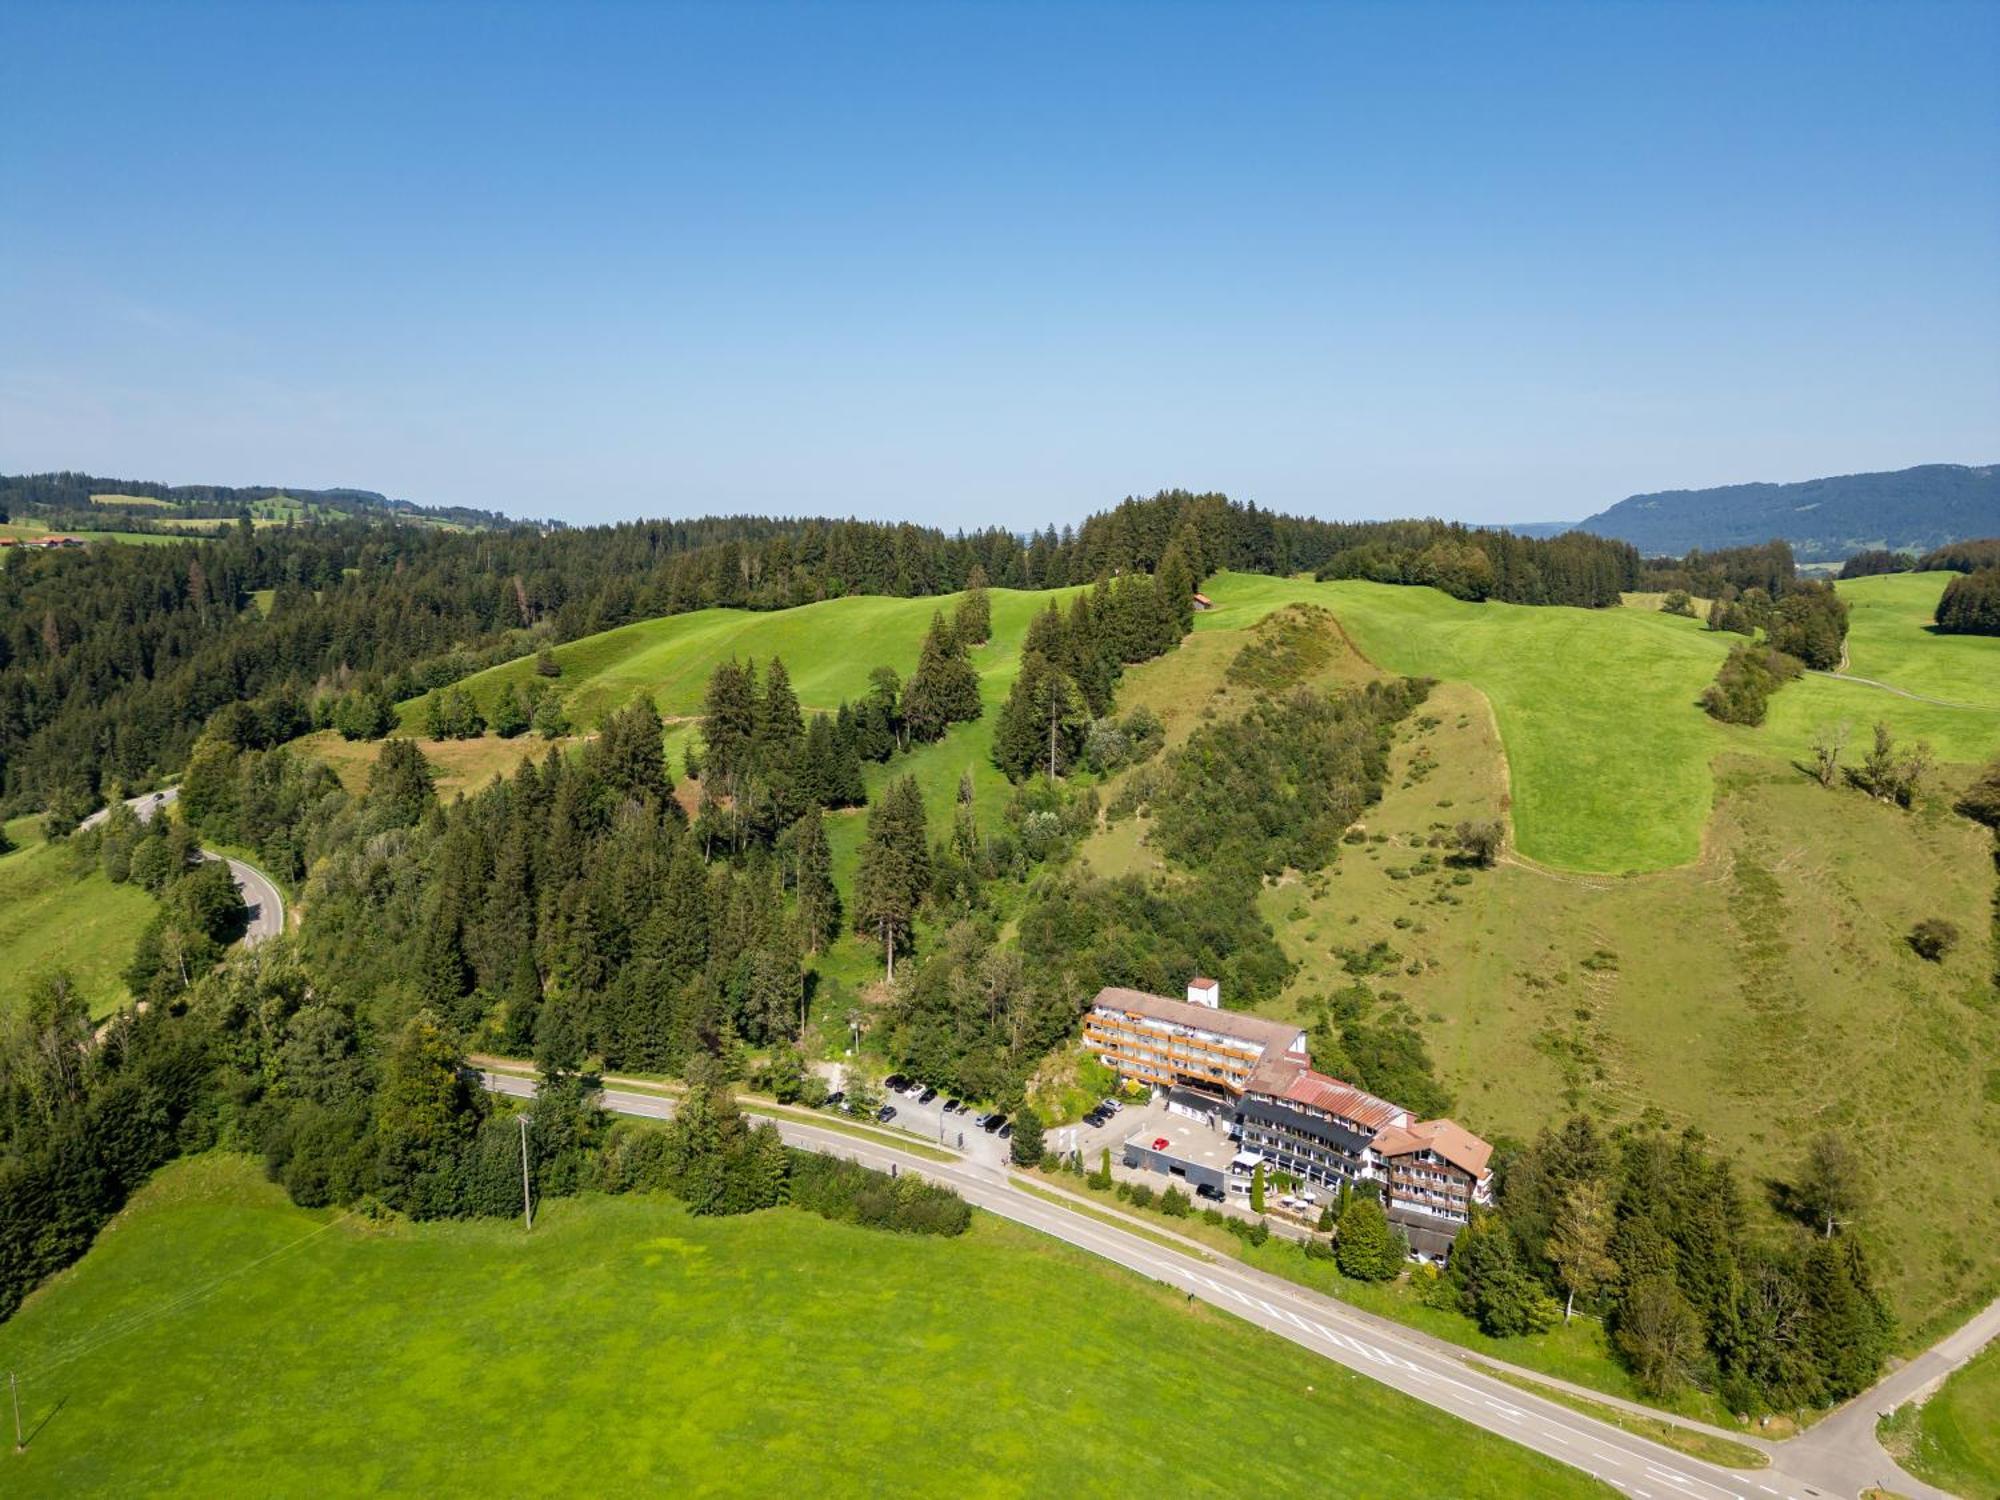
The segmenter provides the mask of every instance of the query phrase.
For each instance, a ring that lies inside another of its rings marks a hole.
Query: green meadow
[[[1914,1475],[1959,1496],[1976,1497],[2000,1496],[2000,1342],[1988,1346],[1919,1406],[1901,1408],[1883,1420],[1878,1430],[1885,1447]]]
[[[94,1016],[107,1014],[130,998],[122,974],[156,905],[144,890],[132,885],[115,885],[98,870],[78,878],[65,848],[42,843],[38,817],[22,817],[6,824],[15,851],[0,856],[0,1013],[14,1007],[31,977],[43,970],[62,966],[77,980]]]
[[[661,1196],[550,1202],[529,1235],[513,1220],[376,1227],[292,1207],[248,1159],[214,1154],[164,1168],[80,1263],[45,1286],[0,1332],[0,1367],[19,1370],[28,1452],[0,1454],[6,1494],[534,1493],[584,1486],[598,1493],[725,1495],[915,1493],[986,1497],[1080,1494],[1551,1497],[1606,1493],[1583,1475],[1484,1434],[1278,1339],[1084,1254],[982,1214],[959,1240],[888,1235],[779,1209],[740,1218],[695,1219]],[[1169,1441],[1133,1441],[1134,1421]]]
[[[1906,691],[1941,700],[2000,708],[2000,668],[1996,668],[1994,640],[1985,637],[1939,634],[1931,628],[1936,606],[1955,572],[1884,575],[1842,582],[1836,587],[1850,607],[1847,673],[1888,682]]]
[[[1804,760],[1820,726],[1846,723],[1858,749],[1879,719],[1904,739],[1926,738],[1945,762],[1976,763],[2000,749],[2000,641],[1931,636],[1908,602],[1893,608],[1863,588],[1857,610],[1854,670],[1920,693],[1951,684],[1976,708],[1942,708],[1863,684],[1813,674],[1782,689],[1760,729],[1720,725],[1696,706],[1734,639],[1654,609],[1589,610],[1464,603],[1430,589],[1222,574],[1206,590],[1219,607],[1196,618],[1196,632],[1242,630],[1271,609],[1292,602],[1315,602],[1335,612],[1357,647],[1382,670],[1467,683],[1483,692],[1497,718],[1510,772],[1515,847],[1526,857],[1567,871],[1617,873],[1666,869],[1695,860],[1715,793],[1712,758],[1728,750]],[[1924,652],[1937,644],[1948,648],[1936,666]]]

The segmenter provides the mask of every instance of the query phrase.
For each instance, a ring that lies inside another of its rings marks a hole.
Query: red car
[[[1165,1150],[1170,1144],[1169,1139],[1165,1137],[1156,1137],[1152,1143],[1152,1148],[1156,1150]]]

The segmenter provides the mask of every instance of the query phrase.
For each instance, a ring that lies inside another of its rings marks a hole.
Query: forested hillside
[[[515,523],[495,512],[455,506],[427,506],[365,490],[259,486],[167,485],[151,481],[123,480],[66,471],[31,475],[0,476],[0,520],[35,521],[55,530],[90,530],[104,526],[109,515],[124,529],[204,529],[196,523],[234,521],[245,515],[271,524],[339,519],[443,525],[471,529],[504,527]]]
[[[1921,552],[1969,537],[1989,536],[2000,529],[2000,466],[1933,464],[1897,471],[1836,476],[1793,483],[1752,483],[1634,495],[1574,525],[1576,529],[1632,543],[1648,555],[1679,555],[1695,548],[1714,549],[1756,544],[1776,537],[1790,542],[1804,562],[1839,561],[1858,550],[1879,549]]]
[[[1177,536],[1208,565],[1276,574],[1319,568],[1355,552],[1413,582],[1432,582],[1434,560],[1447,557],[1463,597],[1606,606],[1637,577],[1637,555],[1624,546],[1575,537],[1533,544],[1434,523],[1340,524],[1280,516],[1215,495],[1168,492],[1090,517],[1080,527],[1021,537],[996,529],[958,536],[905,524],[735,517],[545,532],[528,527],[470,533],[349,523],[261,529],[242,521],[201,544],[152,550],[106,545],[17,557],[0,574],[0,810],[91,806],[111,780],[133,783],[174,772],[206,719],[230,704],[253,703],[268,744],[329,723],[332,702],[354,688],[393,702],[497,662],[632,622],[716,606],[771,610],[864,593],[905,597],[956,593],[980,570],[992,587],[1055,588],[1159,567]]]

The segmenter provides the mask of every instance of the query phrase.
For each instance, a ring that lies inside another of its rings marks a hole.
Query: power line
[[[54,1356],[22,1377],[30,1383],[69,1363],[154,1321],[200,1302],[228,1282],[293,1250],[344,1222],[354,1211],[349,1210],[294,1240],[156,1306],[130,1315],[109,1325],[95,1328],[88,1335],[65,1346],[59,1346]]]

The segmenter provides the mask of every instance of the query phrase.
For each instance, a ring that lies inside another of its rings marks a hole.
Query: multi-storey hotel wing
[[[1100,991],[1084,1020],[1084,1043],[1126,1080],[1150,1086],[1175,1112],[1226,1129],[1241,1142],[1231,1168],[1241,1178],[1261,1164],[1311,1183],[1378,1182],[1391,1218],[1425,1254],[1441,1254],[1474,1205],[1490,1202],[1490,1145],[1450,1120],[1415,1121],[1408,1110],[1312,1070],[1305,1031],[1293,1024],[1221,1010],[1218,982],[1196,977],[1181,1001],[1114,986]],[[1128,1142],[1127,1165],[1177,1170],[1160,1152],[1136,1149]]]

